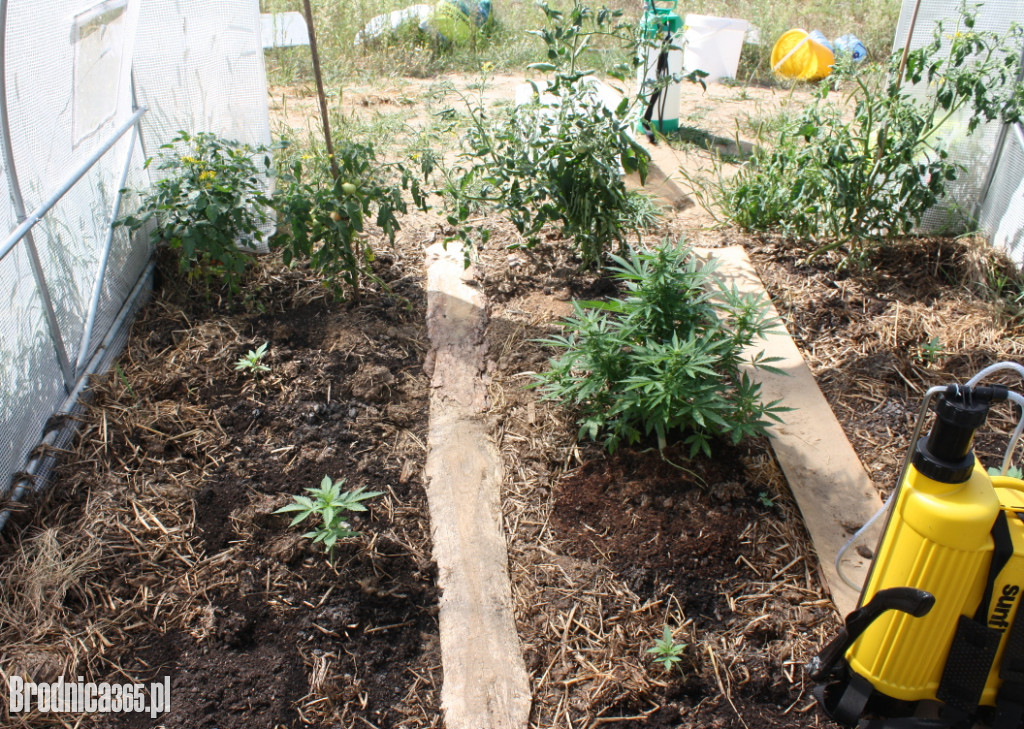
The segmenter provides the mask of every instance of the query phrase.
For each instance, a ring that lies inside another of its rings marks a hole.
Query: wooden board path
[[[530,708],[530,686],[514,619],[506,542],[503,529],[500,494],[504,473],[500,456],[482,416],[487,403],[484,375],[486,302],[480,288],[472,285],[472,269],[464,269],[461,252],[456,245],[447,250],[438,243],[427,250],[427,324],[431,347],[425,367],[432,377],[425,476],[435,563],[438,567],[440,640],[443,666],[442,705],[447,729],[526,729]]]
[[[750,375],[761,384],[762,398],[768,401],[779,399],[794,410],[783,415],[784,424],[770,427],[771,444],[800,510],[818,556],[824,582],[837,608],[844,615],[856,607],[859,592],[842,581],[835,566],[836,555],[855,529],[866,523],[882,504],[876,488],[867,474],[789,333],[782,326],[754,348],[763,349],[767,356],[781,358],[773,365],[786,372],[783,376],[757,369]],[[756,272],[741,246],[695,250],[700,257],[716,261],[718,275],[741,292],[759,295],[770,301]],[[844,558],[843,572],[858,585],[865,581],[870,562],[851,548]],[[867,536],[864,544],[873,548],[878,532]],[[771,316],[779,317],[774,305],[769,306]]]

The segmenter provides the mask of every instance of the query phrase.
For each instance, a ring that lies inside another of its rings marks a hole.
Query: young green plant
[[[459,167],[449,178],[450,213],[448,220],[464,243],[472,243],[475,231],[468,229],[468,221],[480,206],[493,208],[512,222],[528,247],[535,245],[544,227],[556,226],[561,236],[577,246],[582,267],[600,267],[610,247],[624,253],[628,237],[639,234],[650,219],[645,213],[648,209],[625,184],[622,173],[636,173],[642,183],[647,175],[648,155],[634,137],[640,98],[626,94],[614,109],[605,104],[593,73],[591,49],[596,39],[618,42],[625,57],[639,58],[639,42],[633,26],[622,21],[622,11],[603,8],[596,11],[576,1],[564,12],[539,1],[547,21],[544,28],[531,32],[545,44],[545,61],[529,65],[531,69],[552,74],[549,82],[533,82],[532,100],[498,116],[497,122],[482,101],[462,97],[471,118]],[[633,71],[629,64],[617,64],[609,74],[622,80]]]
[[[204,132],[193,134],[182,131],[168,144],[163,145],[157,168],[166,174],[143,194],[137,211],[116,221],[134,232],[153,223],[150,234],[155,243],[163,243],[177,253],[180,270],[208,286],[220,280],[233,292],[237,292],[254,247],[264,239],[263,227],[267,220],[270,201],[264,191],[266,177],[270,172],[270,157],[267,150],[254,148]],[[148,168],[155,160],[151,158],[145,163]]]
[[[250,350],[247,355],[241,357],[236,361],[234,369],[237,371],[247,372],[254,378],[260,374],[265,372],[269,372],[271,368],[263,363],[263,358],[267,355],[269,342],[266,342],[255,350]]]
[[[648,649],[647,653],[653,655],[654,662],[661,664],[664,671],[669,673],[674,668],[682,661],[683,653],[688,644],[684,643],[676,643],[674,639],[673,633],[669,626],[665,625],[663,631],[662,637],[656,641],[653,647]]]
[[[334,154],[339,176],[332,178],[330,161],[325,154],[311,154],[295,160],[279,174],[279,187],[274,203],[280,214],[281,232],[271,242],[272,248],[280,248],[285,264],[305,260],[324,277],[326,284],[341,298],[348,290],[353,300],[360,300],[363,279],[383,284],[373,273],[374,250],[368,239],[367,222],[373,220],[392,243],[400,226],[396,215],[407,212],[406,191],[420,210],[428,207],[417,176],[402,163],[386,163],[380,160],[373,144],[349,141],[339,144]],[[425,179],[432,171],[432,157],[420,156],[420,173]]]
[[[1006,476],[1017,479],[1024,479],[1024,472],[1022,472],[1021,468],[1015,465],[1011,465],[1007,471]],[[989,467],[987,470],[988,475],[993,476],[1002,476],[1001,469],[994,467]]]
[[[319,487],[305,489],[311,496],[293,495],[293,503],[280,508],[273,513],[296,513],[289,526],[297,525],[313,515],[319,523],[310,531],[305,533],[303,537],[312,539],[313,543],[320,543],[329,556],[339,540],[359,535],[344,518],[347,512],[364,512],[368,510],[361,502],[383,494],[378,491],[366,491],[361,487],[352,491],[340,491],[346,479],[332,480],[330,476],[325,476]]]
[[[908,85],[899,84],[900,52],[890,57],[890,82],[879,89],[865,82],[861,74],[851,75],[853,89],[846,104],[833,103],[831,79],[820,83],[816,97],[780,131],[773,145],[759,147],[734,176],[721,176],[705,184],[704,192],[717,203],[725,217],[746,230],[776,231],[796,240],[810,240],[816,245],[809,258],[845,246],[849,255],[913,231],[964,169],[950,158],[945,140],[955,133],[971,134],[981,123],[997,119],[1007,123],[1017,122],[1024,112],[1024,88],[1017,81],[1023,30],[1016,25],[1004,36],[975,28],[975,16],[966,10],[952,35],[939,23],[931,43],[908,53],[905,77]],[[929,90],[924,101],[915,97],[911,88],[925,84]],[[845,110],[853,107],[852,119]]]
[[[541,341],[561,352],[550,361],[550,369],[536,376],[533,386],[539,387],[544,397],[579,411],[580,437],[601,438],[610,452],[654,434],[659,449],[665,449],[670,433],[682,434],[692,456],[701,453],[710,456],[713,437],[729,437],[734,444],[747,437],[764,435],[766,427],[788,409],[776,401],[762,403],[759,384],[753,382],[743,365],[775,371],[762,351],[749,357],[748,348],[776,325],[763,298],[742,294],[713,275],[714,265],[700,263],[686,245],[664,241],[653,251],[632,251],[628,257],[613,256],[612,276],[626,286],[625,298],[602,301],[575,301],[573,315],[562,322],[567,333]]]

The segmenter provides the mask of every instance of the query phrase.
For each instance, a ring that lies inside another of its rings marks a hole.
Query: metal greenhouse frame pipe
[[[88,360],[92,333],[101,297],[108,263],[113,241],[116,220],[119,213],[122,196],[121,192],[125,187],[130,169],[138,133],[137,129],[130,137],[119,182],[112,207],[103,249],[99,262],[95,282],[88,312],[80,343],[78,356],[75,369],[76,375],[80,375],[85,364]]]
[[[7,95],[6,72],[6,38],[8,7],[8,0],[0,0],[0,133],[2,137],[2,151],[10,188],[11,199],[19,223],[25,221],[26,212],[15,167],[11,142]],[[45,310],[47,323],[64,380],[65,391],[69,393],[73,389],[74,375],[56,317],[35,242],[30,230],[31,226],[22,233],[29,253],[31,267]]]
[[[90,346],[113,239],[113,224],[119,212],[122,198],[121,191],[125,185],[134,153],[136,137],[141,138],[140,119],[147,111],[146,107],[135,108],[130,117],[122,124],[71,173],[56,190],[31,212],[27,212],[15,164],[10,121],[7,79],[7,31],[9,0],[0,0],[0,151],[9,185],[12,205],[18,224],[0,245],[0,260],[4,259],[15,247],[24,242],[38,293],[42,302],[47,326],[61,371],[66,397],[53,417],[59,420],[74,412],[89,383],[89,376],[102,368],[115,353],[114,346],[125,333],[125,325],[148,289],[153,269],[152,261],[136,282],[96,351],[90,357]],[[32,229],[122,138],[128,130],[134,130],[129,142],[111,212],[108,228],[76,363],[71,363],[57,317]],[[1,496],[6,503],[18,502],[33,488],[40,488],[53,464],[52,454],[47,451],[74,427],[73,423],[65,422],[47,426],[42,441],[22,472]],[[0,512],[0,530],[7,523],[12,510],[5,508]]]
[[[125,301],[100,346],[89,362],[74,388],[53,416],[57,418],[71,414],[88,384],[88,377],[104,368],[104,361],[116,352],[110,350],[114,341],[119,336],[145,295],[149,293],[148,283],[152,277],[155,264],[152,260],[141,275]],[[44,462],[53,457],[45,450],[56,441],[58,435],[63,429],[76,427],[76,422],[70,421],[51,428],[44,436],[35,454],[31,458],[22,475],[13,481],[4,502],[10,504],[19,503],[35,485],[35,481],[43,469]],[[2,531],[14,510],[10,508],[4,508],[0,513],[0,531]]]
[[[91,168],[102,157],[113,147],[123,134],[133,127],[147,110],[147,107],[141,107],[112,134],[110,139],[102,145],[80,165],[54,193],[29,214],[25,218],[11,233],[0,246],[0,259],[4,258],[31,229]],[[6,106],[0,98],[0,109]],[[5,4],[5,0],[0,0],[0,5]]]

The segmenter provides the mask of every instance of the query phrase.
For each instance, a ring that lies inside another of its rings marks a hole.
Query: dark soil
[[[82,588],[61,599],[74,624],[118,625],[76,669],[93,680],[150,682],[170,676],[172,709],[157,721],[169,729],[315,727],[438,727],[440,674],[436,593],[422,476],[429,382],[422,370],[425,342],[421,262],[414,251],[408,258],[379,256],[377,272],[393,292],[370,291],[359,307],[335,301],[301,273],[267,261],[236,304],[165,287],[136,323],[120,372],[98,381],[76,450],[60,467],[55,497],[32,521],[22,514],[11,533],[29,535],[43,525],[80,525],[68,533],[99,543],[103,554]],[[574,444],[572,419],[546,421],[535,394],[521,390],[525,373],[543,367],[548,353],[536,343],[573,299],[613,295],[614,282],[577,272],[576,263],[549,242],[532,252],[507,253],[498,234],[481,265],[483,283],[494,305],[488,374],[509,383],[494,414],[509,441],[501,443],[510,477],[530,487],[508,497],[512,571],[537,566],[537,585],[514,587],[533,602],[516,608],[527,664],[536,683],[534,728],[577,726],[586,716],[608,729],[728,727],[759,729],[829,725],[815,707],[800,668],[839,624],[821,590],[797,512],[772,469],[767,441],[715,445],[713,458],[688,461],[681,449],[628,448],[610,457],[592,444]],[[956,276],[938,264],[920,266],[915,247],[884,255],[868,273],[837,274],[824,262],[808,267],[797,253],[761,240],[751,252],[773,297],[866,465],[880,483],[891,476],[903,453],[917,398],[926,386],[969,375],[1007,352],[961,336],[946,316],[946,355],[926,362],[920,346],[933,335],[925,314],[949,302],[986,320],[989,305],[958,288]],[[326,476],[345,479],[345,487],[382,492],[350,521],[363,536],[340,543],[330,561],[276,510]],[[679,640],[688,643],[680,671],[660,674],[645,652],[670,616],[679,616]],[[269,341],[268,372],[254,377],[233,367],[239,356]],[[154,722],[141,713],[96,719],[95,726],[148,727]],[[521,493],[548,505],[536,525],[517,513]],[[594,668],[600,651],[631,661],[604,674]],[[899,303],[905,327],[889,338],[887,320]],[[597,645],[587,634],[607,627],[619,642]],[[547,428],[549,443],[530,441]]]
[[[168,729],[269,729],[306,726],[396,726],[408,717],[418,675],[428,678],[437,666],[437,599],[421,479],[428,396],[423,360],[423,293],[416,285],[398,280],[387,296],[370,291],[358,309],[333,300],[319,285],[268,261],[257,282],[259,305],[219,304],[190,291],[160,290],[135,324],[120,376],[109,376],[98,387],[78,450],[96,453],[88,471],[74,461],[63,464],[58,476],[87,520],[92,500],[110,499],[139,517],[129,525],[131,549],[112,523],[100,527],[99,540],[118,557],[101,578],[115,585],[114,594],[133,603],[122,623],[136,624],[101,657],[111,672],[89,680],[149,683],[170,677],[171,710],[157,720]],[[369,510],[349,519],[362,536],[339,542],[328,560],[319,545],[301,537],[316,518],[290,528],[290,516],[272,513],[327,476],[381,495],[364,502]],[[234,369],[237,358],[269,341],[268,372],[254,376]],[[153,727],[147,713],[102,717],[104,727]],[[133,492],[173,482],[155,506]],[[147,535],[138,524],[162,523],[171,535]],[[393,282],[402,275],[383,258],[378,272]]]
[[[650,599],[670,585],[669,593],[678,598],[687,616],[696,619],[698,629],[709,623],[719,624],[728,608],[721,590],[743,565],[737,563],[742,554],[749,562],[758,559],[753,545],[738,538],[748,524],[772,507],[768,495],[750,493],[741,461],[751,449],[762,452],[763,442],[742,450],[720,444],[715,459],[700,462],[700,474],[677,467],[650,450],[638,451],[627,449],[612,457],[602,456],[589,460],[559,481],[555,494],[554,515],[558,536],[565,539],[570,555],[586,559],[602,558],[612,564],[629,588],[642,599]],[[678,456],[672,451],[666,458]]]
[[[715,459],[699,461],[700,474],[686,473],[649,450],[642,452],[627,450],[613,457],[589,460],[558,483],[554,513],[558,536],[565,539],[568,553],[578,558],[609,562],[625,584],[644,601],[676,599],[694,634],[720,632],[736,626],[749,646],[763,648],[762,660],[747,662],[748,677],[735,687],[730,698],[749,727],[805,727],[803,715],[785,716],[799,695],[775,662],[776,652],[769,644],[781,642],[793,629],[813,628],[821,619],[808,619],[803,626],[785,625],[772,616],[747,628],[728,600],[738,586],[755,577],[749,565],[764,563],[763,547],[752,540],[750,524],[770,515],[774,505],[768,494],[754,492],[742,464],[753,454],[763,452],[765,445],[759,442],[743,449],[720,444]],[[610,722],[609,727],[735,726],[738,716],[726,702],[711,708],[706,701],[722,692],[713,670],[707,670],[699,645],[689,645],[682,664],[670,674],[666,685],[644,701],[626,700],[605,708],[608,715],[636,715],[655,703],[659,708],[642,722]]]

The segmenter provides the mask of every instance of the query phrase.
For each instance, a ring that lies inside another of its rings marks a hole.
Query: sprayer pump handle
[[[828,645],[806,665],[806,670],[812,681],[822,681],[830,675],[848,650],[857,639],[879,616],[890,610],[895,610],[910,614],[915,617],[922,617],[928,613],[935,604],[935,597],[930,593],[916,588],[906,587],[894,587],[878,591],[868,603],[850,613],[847,617],[844,626]]]

